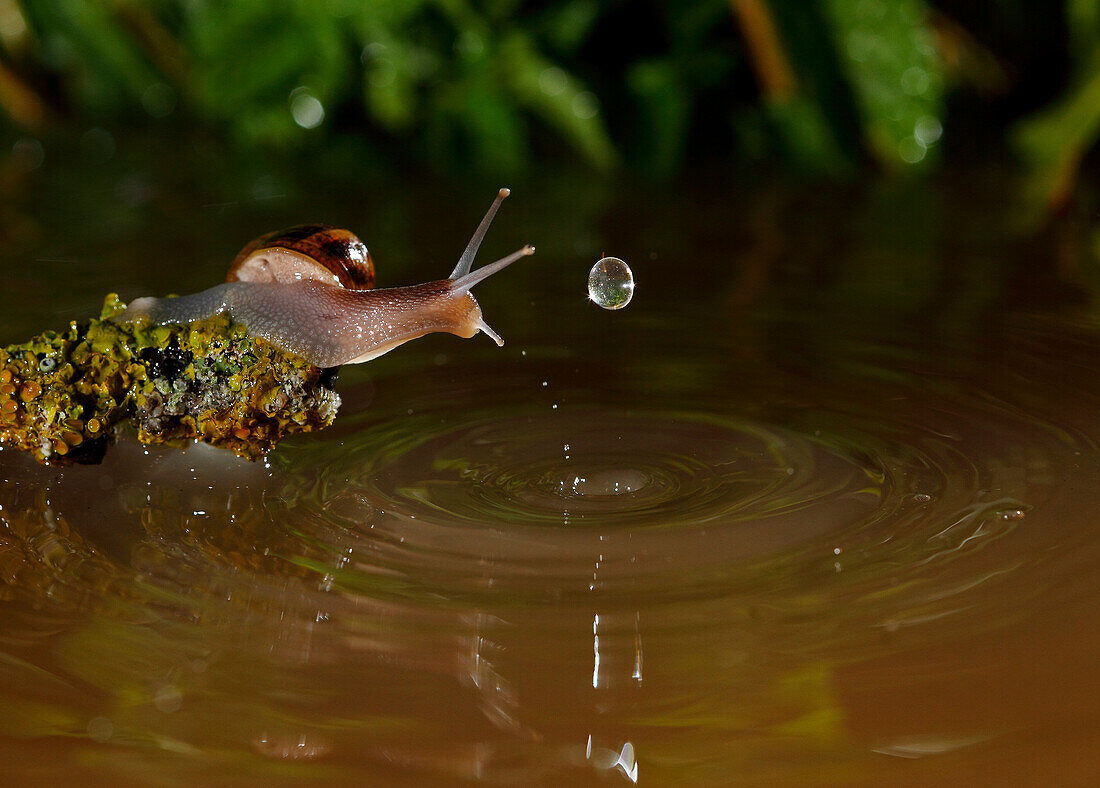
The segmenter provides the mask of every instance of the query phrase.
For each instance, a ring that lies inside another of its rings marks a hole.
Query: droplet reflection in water
[[[590,271],[588,282],[589,298],[602,308],[609,310],[617,310],[626,307],[633,297],[634,283],[632,271],[624,261],[615,257],[605,257],[597,262]]]

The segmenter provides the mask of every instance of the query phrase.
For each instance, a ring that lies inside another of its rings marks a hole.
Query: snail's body
[[[498,339],[482,319],[480,308],[470,292],[448,293],[449,279],[408,287],[356,291],[310,281],[287,284],[276,282],[230,282],[195,294],[167,299],[143,298],[133,301],[121,319],[127,320],[145,316],[155,324],[187,323],[225,312],[255,335],[299,355],[321,368],[364,362],[381,355],[403,343],[432,332],[449,332],[468,339],[481,330]]]
[[[187,323],[225,312],[252,334],[299,355],[320,368],[369,361],[406,342],[432,332],[448,332],[468,339],[481,330],[501,345],[502,339],[488,326],[470,289],[478,282],[534,250],[531,245],[471,273],[470,266],[486,230],[507,191],[502,189],[449,278],[414,286],[371,290],[374,272],[365,246],[347,231],[312,225],[257,239],[239,254],[229,272],[230,281],[198,293],[176,298],[136,298],[117,320],[126,321],[148,320],[156,324]]]

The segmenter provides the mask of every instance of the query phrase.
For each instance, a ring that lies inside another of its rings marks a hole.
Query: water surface
[[[514,190],[485,246],[487,256],[532,241],[540,253],[477,291],[487,318],[508,344],[434,336],[340,375],[343,410],[332,430],[287,441],[263,463],[251,464],[201,445],[184,452],[146,448],[124,433],[99,467],[43,468],[9,450],[0,453],[0,748],[15,780],[232,784],[306,780],[312,783],[678,784],[1081,782],[1100,765],[1099,629],[1100,347],[1084,272],[1057,267],[1065,244],[1021,240],[1002,229],[1010,214],[987,185],[869,186],[823,195],[701,186],[641,198],[565,180]],[[166,176],[142,174],[150,199],[134,207],[120,170],[95,173],[129,229],[88,233],[90,207],[65,200],[19,214],[40,226],[2,259],[12,286],[2,293],[5,343],[92,311],[98,295],[197,290],[216,282],[246,227],[328,218],[363,232],[387,285],[444,275],[481,213],[480,192],[405,190],[385,199],[316,196],[290,179],[282,197],[260,200],[245,176],[224,202]],[[610,314],[585,301],[587,269],[606,252],[629,261],[638,285],[629,308]],[[28,205],[66,188],[60,172],[30,181]]]

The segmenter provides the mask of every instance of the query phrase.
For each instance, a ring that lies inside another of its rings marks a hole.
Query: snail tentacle
[[[467,291],[480,282],[518,260],[535,253],[535,246],[527,245],[512,254],[484,266],[476,271],[470,272],[457,279],[452,279],[451,289],[457,294]]]
[[[449,277],[451,279],[457,279],[469,273],[471,269],[473,261],[491,223],[504,199],[510,195],[510,189],[502,187],[469,242],[467,246]]]

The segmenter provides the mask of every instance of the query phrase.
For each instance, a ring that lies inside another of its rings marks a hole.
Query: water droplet
[[[587,91],[583,91],[574,96],[571,102],[571,107],[574,114],[579,120],[589,120],[595,117],[599,111],[599,104],[598,100],[594,94]]]
[[[300,126],[306,129],[312,129],[318,127],[324,119],[325,113],[322,103],[304,87],[300,87],[293,90],[290,97],[291,111],[294,121]]]
[[[914,137],[907,137],[899,142],[898,147],[898,156],[905,162],[909,164],[917,164],[925,158],[927,151],[927,146]]]
[[[588,283],[589,298],[602,308],[610,310],[622,309],[631,301],[634,290],[634,281],[632,271],[623,260],[613,257],[605,257],[596,263],[590,271]]]
[[[176,105],[176,95],[174,89],[168,84],[161,82],[157,82],[148,86],[141,95],[141,103],[149,115],[156,118],[164,118],[174,110]]]
[[[481,58],[485,51],[485,42],[481,36],[470,30],[465,30],[456,37],[453,47],[455,52],[468,61],[475,61]]]
[[[112,736],[114,732],[114,727],[111,720],[102,716],[98,716],[91,719],[87,726],[87,731],[90,739],[98,743],[102,743],[108,741]]]
[[[313,734],[302,733],[296,736],[289,732],[269,733],[265,731],[255,738],[252,742],[253,748],[262,756],[276,760],[299,761],[307,761],[315,759],[326,754],[330,748],[328,743]]]
[[[28,171],[36,169],[42,165],[45,157],[45,152],[42,143],[33,138],[23,138],[15,142],[12,147],[12,154],[15,161],[22,169]]]
[[[612,496],[632,493],[642,489],[650,483],[650,477],[642,471],[631,469],[613,469],[588,473],[583,476],[577,474],[570,486],[573,494],[584,496]]]
[[[901,77],[901,87],[909,95],[917,96],[925,94],[929,89],[931,85],[931,78],[928,72],[918,66],[913,66],[905,70]]]
[[[538,79],[540,89],[549,96],[556,96],[561,94],[568,86],[568,76],[563,70],[557,67],[548,67],[541,72]]]
[[[154,704],[157,709],[163,713],[172,713],[181,709],[183,697],[180,691],[175,687],[171,685],[164,685],[156,690],[154,697]]]
[[[104,163],[110,160],[115,154],[116,146],[112,135],[102,128],[94,127],[85,132],[81,140],[81,147],[84,154],[92,161],[96,163]]]
[[[914,129],[914,137],[917,141],[926,146],[932,145],[939,140],[943,132],[943,128],[941,123],[938,118],[930,115],[925,115],[917,120]]]

